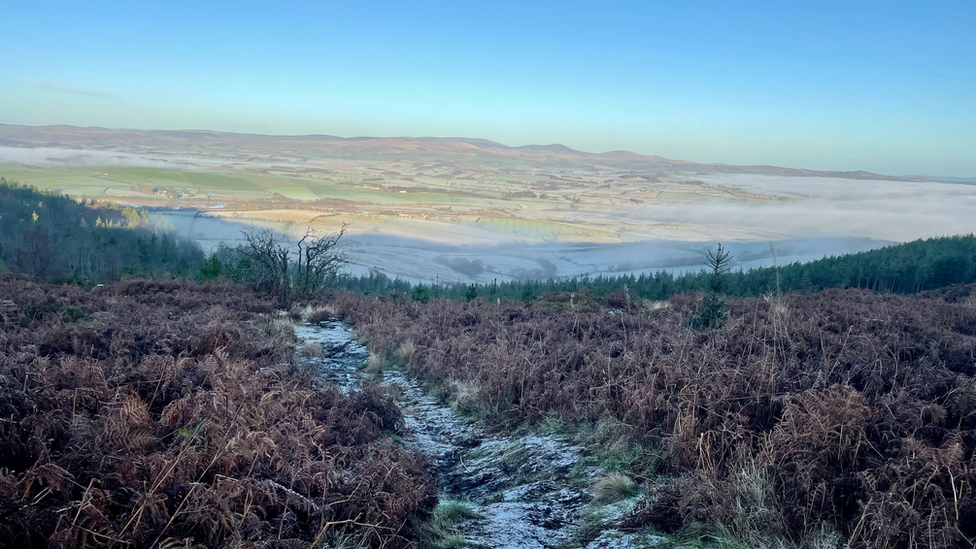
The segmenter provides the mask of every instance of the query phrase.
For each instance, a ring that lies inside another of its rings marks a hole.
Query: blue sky
[[[885,1],[861,0],[805,2],[691,1],[649,2],[245,2],[63,2],[6,0],[0,4],[0,77],[0,122],[144,128],[195,128],[264,133],[322,133],[345,136],[382,135],[487,137],[507,144],[560,143],[590,151],[622,149],[691,160],[831,169],[865,169],[887,173],[976,176],[976,1]]]

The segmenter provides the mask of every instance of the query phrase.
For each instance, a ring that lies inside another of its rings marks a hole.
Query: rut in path
[[[469,547],[500,548],[564,548],[578,541],[577,530],[585,518],[591,498],[585,488],[585,480],[603,473],[597,466],[584,467],[580,448],[558,436],[550,435],[497,433],[459,416],[425,392],[419,382],[396,369],[383,372],[382,383],[398,387],[398,404],[405,413],[406,432],[402,438],[407,450],[426,455],[438,479],[440,499],[462,500],[470,503],[480,517],[462,522],[456,529],[466,538]],[[300,344],[320,344],[322,349],[321,357],[299,359],[320,368],[322,375],[346,392],[356,390],[367,375],[363,370],[370,351],[354,340],[350,327],[335,318],[316,325],[306,324],[295,327]],[[659,536],[616,532],[611,529],[584,545],[587,549],[607,548],[626,549],[653,546],[665,540]],[[636,497],[601,509],[604,521],[611,522],[633,507]]]

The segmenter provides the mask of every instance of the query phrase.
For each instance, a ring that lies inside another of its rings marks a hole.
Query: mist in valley
[[[368,228],[353,216],[343,243],[351,274],[364,274],[373,269],[393,277],[426,282],[479,282],[629,274],[667,270],[678,273],[703,269],[707,251],[721,242],[733,253],[733,268],[742,269],[816,260],[824,257],[858,252],[915,239],[971,233],[974,229],[973,214],[976,210],[976,186],[928,181],[892,181],[750,175],[702,176],[708,184],[750,193],[765,193],[779,198],[761,202],[714,202],[637,204],[621,212],[603,213],[605,221],[627,229],[619,242],[589,242],[504,234],[469,226],[425,223],[426,232],[395,220]],[[309,226],[299,220],[284,222],[216,210],[157,210],[152,215],[158,226],[171,229],[200,243],[209,252],[222,245],[233,246],[242,241],[241,230],[249,227],[268,228],[297,239]],[[669,226],[685,228],[680,237],[665,239],[642,236],[642,226]],[[320,231],[329,232],[328,226],[315,225]]]
[[[192,164],[199,161],[199,159],[158,154],[149,155],[108,150],[95,150],[48,147],[14,147],[0,145],[0,164],[8,163],[37,168],[68,167],[88,167],[111,166],[142,167],[168,169],[183,169],[192,168]]]
[[[346,271],[355,275],[366,274],[371,270],[416,282],[481,282],[591,276],[599,275],[610,276],[667,270],[676,273],[697,271],[705,267],[707,251],[715,247],[716,241],[644,241],[621,243],[528,243],[515,241],[495,244],[445,243],[388,234],[365,234],[352,232],[343,238],[343,250],[350,262]],[[859,237],[819,235],[799,238],[746,242],[724,242],[734,257],[734,268],[743,269],[815,260],[823,257],[863,251],[889,245],[894,241]],[[235,219],[192,210],[167,211],[157,210],[150,215],[158,229],[171,230],[195,240],[209,253],[222,246],[235,246],[243,242],[242,230],[250,228],[270,229],[297,241],[297,231],[305,232],[306,227],[258,220]]]

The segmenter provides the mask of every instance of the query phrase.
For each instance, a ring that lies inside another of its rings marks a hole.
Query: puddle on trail
[[[402,438],[407,449],[427,455],[439,482],[440,498],[470,502],[480,518],[470,519],[457,526],[458,532],[464,535],[469,547],[498,548],[562,548],[572,545],[592,497],[572,479],[596,477],[601,471],[594,467],[580,471],[581,454],[578,447],[558,437],[532,434],[519,435],[491,432],[482,426],[455,415],[451,409],[425,393],[420,383],[397,369],[389,369],[383,372],[382,383],[399,386],[398,404],[404,411],[407,431]],[[321,364],[321,374],[347,392],[355,390],[367,375],[363,368],[369,354],[368,349],[356,341],[349,326],[334,318],[316,325],[306,324],[295,327],[300,346],[321,344],[322,356],[300,357],[303,362]],[[617,532],[608,528],[600,537],[582,546],[588,549],[634,549],[659,545],[665,538],[652,535]],[[603,523],[612,524],[634,505],[636,497],[601,509]]]

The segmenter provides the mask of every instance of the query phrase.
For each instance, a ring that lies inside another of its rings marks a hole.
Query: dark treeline
[[[143,210],[92,201],[78,202],[66,196],[19,184],[0,177],[0,272],[9,271],[16,276],[43,282],[101,282],[119,279],[123,275],[147,275],[196,276],[204,262],[204,256],[198,244],[170,233],[151,230],[147,213]]]
[[[901,294],[911,294],[955,284],[976,282],[976,236],[968,235],[921,240],[858,253],[824,258],[813,262],[733,271],[728,274],[726,293],[735,296],[754,296],[778,292],[815,292],[830,288],[854,288]],[[674,274],[666,271],[636,275],[579,277],[533,281],[492,282],[485,284],[465,284],[413,285],[401,279],[393,279],[377,271],[357,277],[348,276],[341,279],[340,284],[345,289],[370,293],[393,294],[410,294],[420,302],[433,297],[447,297],[458,299],[485,297],[528,300],[548,292],[570,292],[587,289],[597,295],[611,294],[626,286],[631,293],[646,299],[666,299],[674,295],[708,290],[709,273],[704,270],[695,273]]]

